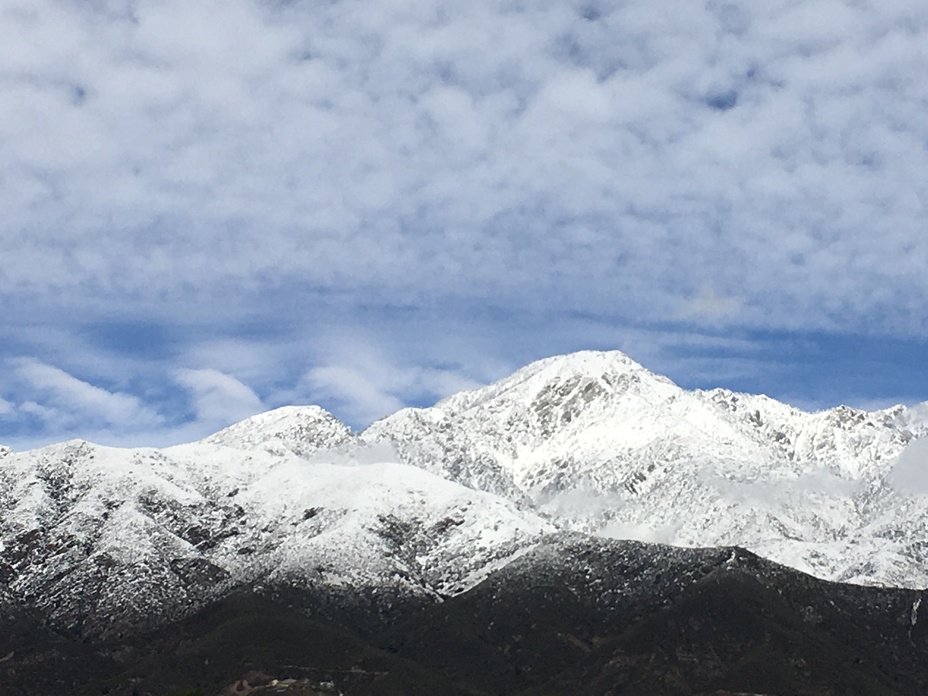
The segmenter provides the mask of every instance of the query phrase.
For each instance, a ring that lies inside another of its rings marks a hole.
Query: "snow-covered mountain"
[[[299,456],[307,456],[319,450],[334,449],[351,441],[353,436],[351,429],[342,423],[330,413],[317,406],[292,406],[279,408],[247,419],[222,430],[205,439],[204,443],[243,449],[262,448],[273,453],[288,451]]]
[[[488,387],[454,395],[429,409],[404,409],[356,434],[320,407],[286,407],[250,418],[197,443],[162,449],[115,449],[74,441],[28,452],[0,449],[0,601],[36,608],[54,624],[90,635],[166,621],[240,585],[356,591],[364,588],[431,601],[469,589],[491,572],[534,548],[546,536],[562,530],[688,546],[739,546],[826,579],[914,587],[928,587],[928,494],[897,489],[890,474],[898,455],[917,437],[928,435],[928,405],[865,412],[843,407],[810,414],[768,398],[721,390],[687,391],[620,354],[585,352],[539,361]]]
[[[925,547],[928,500],[893,489],[886,478],[900,452],[916,437],[928,433],[925,405],[911,409],[901,406],[869,413],[842,406],[810,414],[763,396],[739,394],[725,390],[687,391],[616,352],[583,352],[539,361],[488,387],[454,395],[431,408],[403,410],[371,426],[360,436],[366,441],[390,440],[403,460],[458,482],[517,500],[527,499],[565,527],[602,535],[694,546],[741,545],[785,563],[832,580],[928,586]]]
[[[237,586],[256,583],[267,587],[390,588],[397,594],[430,598],[465,590],[555,528],[549,522],[503,498],[471,489],[411,466],[389,461],[364,461],[338,453],[313,461],[279,450],[281,420],[307,421],[305,412],[290,410],[271,416],[266,414],[203,442],[160,450],[130,450],[100,447],[79,440],[25,453],[8,453],[0,466],[0,581],[21,603],[40,609],[55,625],[93,635],[104,634],[111,628],[142,627],[174,618]],[[216,439],[231,443],[231,433],[257,433],[262,425],[272,426],[274,447],[261,437],[242,436],[236,448],[214,443]]]

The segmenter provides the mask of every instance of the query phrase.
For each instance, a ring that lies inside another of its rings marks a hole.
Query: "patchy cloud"
[[[682,302],[678,317],[685,320],[699,320],[710,321],[714,319],[731,319],[741,310],[741,304],[736,297],[721,295],[711,288],[703,287],[695,295]]]
[[[265,410],[264,405],[259,397],[248,387],[233,377],[213,369],[183,369],[176,373],[176,380],[191,392],[196,424],[206,428],[219,429],[230,423],[242,420]]]
[[[600,311],[629,296],[670,317],[680,298],[699,296],[710,286],[718,297],[742,297],[738,320],[760,325],[818,326],[844,319],[911,332],[925,332],[920,306],[928,251],[920,226],[926,198],[923,103],[928,93],[928,11],[908,2],[876,8],[856,3],[710,3],[697,9],[673,0],[604,7],[547,2],[521,7],[481,1],[452,9],[442,2],[270,3],[235,0],[227,3],[6,4],[2,56],[6,106],[2,113],[5,242],[0,291],[9,296],[60,291],[105,297],[120,304],[165,296],[210,304],[231,290],[291,281],[365,296],[373,285],[387,302],[433,303],[449,296],[532,306],[540,295],[560,306]]]
[[[326,341],[327,349],[316,359],[316,364],[304,374],[297,388],[314,402],[333,403],[335,408],[349,423],[365,425],[391,414],[409,404],[429,405],[444,396],[461,390],[475,387],[480,385],[452,367],[431,367],[399,359],[386,353],[384,349],[373,344],[367,336],[352,333],[335,336]]]
[[[487,362],[516,367],[526,354],[583,348],[585,338],[612,334],[621,347],[648,331],[686,335],[851,334],[928,342],[928,241],[923,227],[928,199],[928,7],[914,0],[878,4],[845,0],[685,3],[681,0],[621,3],[363,0],[329,3],[314,2],[109,0],[91,3],[9,0],[0,9],[0,295],[8,341],[0,357],[23,356],[169,406],[182,397],[158,394],[158,385],[180,370],[214,369],[237,379],[264,405],[287,393],[327,395],[359,418],[451,388],[455,374],[483,378]],[[419,348],[389,377],[373,380],[364,359],[323,355],[332,325],[364,328],[379,313],[372,335],[399,335],[412,315],[432,349]],[[473,331],[452,370],[436,369],[454,316]],[[518,337],[506,325],[512,316],[541,330]],[[581,316],[591,331],[571,335]],[[115,340],[136,329],[134,342]],[[3,392],[17,405],[28,398]]]

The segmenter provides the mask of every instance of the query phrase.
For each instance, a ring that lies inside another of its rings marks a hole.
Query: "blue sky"
[[[842,0],[559,2],[396,0],[179,2],[4,0],[0,16],[0,441],[22,448],[75,436],[118,445],[163,444],[193,439],[260,410],[288,403],[320,403],[354,426],[503,376],[534,358],[586,348],[616,348],[687,387],[720,386],[769,394],[811,409],[842,403],[868,407],[928,400],[928,233],[928,6],[917,0]]]

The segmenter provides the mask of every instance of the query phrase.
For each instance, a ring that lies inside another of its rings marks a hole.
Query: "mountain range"
[[[538,679],[509,674],[512,636],[528,629],[517,622],[491,640],[486,628],[467,635],[499,662],[492,678],[512,681],[499,692],[482,680],[454,678],[433,656],[415,668],[465,693],[511,693],[572,679],[599,694],[614,666],[599,649],[599,639],[615,653],[621,640],[616,622],[595,616],[596,608],[641,623],[697,590],[714,603],[721,569],[754,567],[745,577],[765,594],[779,587],[822,588],[817,601],[785,598],[803,631],[820,623],[822,596],[835,603],[840,621],[875,627],[883,619],[859,618],[881,606],[903,647],[890,641],[886,660],[906,660],[928,571],[928,491],[898,473],[900,455],[928,432],[928,403],[867,412],[843,406],[811,414],[764,396],[683,389],[618,352],[584,352],[541,360],[490,386],[453,395],[428,409],[404,409],[356,433],[318,406],[284,407],[237,423],[199,442],[161,449],[118,449],[76,440],[22,453],[0,448],[0,618],[35,639],[31,654],[9,630],[0,641],[0,682],[38,676],[32,666],[59,641],[121,646],[113,654],[131,654],[138,635],[161,635],[242,595],[298,608],[301,618],[354,629],[352,640],[374,641],[386,654],[431,655],[416,636],[452,647],[451,637],[435,631],[436,612],[459,626],[458,607],[475,603],[478,615],[510,592],[548,618],[589,663],[585,676],[568,663]],[[529,672],[558,651],[545,643],[525,658]],[[713,681],[667,663],[661,677]],[[842,602],[851,595],[863,612],[856,620]],[[841,589],[825,581],[899,589]],[[529,588],[550,586],[560,599],[554,600]],[[117,660],[112,675],[139,668]],[[913,685],[928,677],[906,666]],[[397,617],[406,617],[407,633],[396,633]],[[116,675],[103,688],[120,694]],[[834,632],[808,640],[839,640]],[[735,657],[724,658],[727,680]],[[865,678],[886,685],[872,670]],[[821,673],[808,683],[828,683]]]

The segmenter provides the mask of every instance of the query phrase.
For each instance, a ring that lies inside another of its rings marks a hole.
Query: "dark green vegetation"
[[[514,562],[468,593],[435,604],[365,601],[290,589],[269,596],[243,590],[182,621],[151,634],[96,644],[53,633],[28,614],[7,615],[0,630],[0,693],[36,696],[225,694],[250,693],[401,695],[580,694],[642,696],[646,694],[912,695],[928,693],[928,618],[911,622],[918,592],[857,587],[823,582],[735,549],[683,550],[625,542],[609,542],[562,536]],[[296,680],[270,689],[270,678]],[[249,687],[235,683],[252,675]]]

